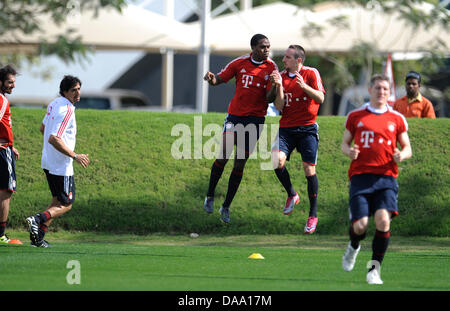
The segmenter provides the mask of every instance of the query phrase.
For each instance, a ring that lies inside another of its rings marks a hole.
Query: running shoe
[[[214,197],[208,197],[208,195],[205,199],[204,203],[203,208],[207,213],[213,213],[213,209]]]
[[[0,243],[3,244],[9,244],[10,240],[6,235],[4,235],[0,237]]]
[[[294,194],[296,195],[287,198],[283,212],[286,215],[288,215],[292,213],[295,205],[299,203],[300,199],[298,193]]]
[[[311,234],[315,232],[318,221],[318,217],[311,217],[311,215],[308,219],[304,229],[304,233],[307,234]]]
[[[353,268],[355,264],[356,260],[356,258],[361,248],[361,246],[360,246],[356,249],[355,249],[352,247],[350,241],[344,255],[342,259],[342,265],[344,270],[347,271],[351,271]]]
[[[30,245],[34,247],[50,248],[53,246],[50,244],[45,240],[41,240],[36,243],[31,242]]]
[[[28,222],[28,227],[30,234],[30,239],[32,243],[32,244],[37,245],[39,240],[41,240],[39,237],[39,227],[40,223],[38,218],[34,216],[29,216],[31,217],[26,218],[27,224]]]
[[[221,218],[223,222],[228,223],[230,222],[229,207],[222,206],[219,210],[220,214],[221,214]]]

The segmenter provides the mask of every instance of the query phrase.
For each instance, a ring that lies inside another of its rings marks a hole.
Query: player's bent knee
[[[59,202],[58,203],[58,204],[51,206],[54,208],[60,209],[58,210],[61,212],[65,212],[69,211],[72,207],[72,204],[70,203],[66,204]]]
[[[383,219],[378,220],[375,225],[377,230],[384,232],[386,232],[390,230],[390,220],[388,219],[383,218]]]
[[[286,155],[281,151],[273,151],[272,154],[272,160],[273,168],[276,169],[280,169],[284,167],[286,162]]]
[[[368,225],[368,218],[366,217],[364,217],[360,219],[353,223],[353,229],[355,233],[359,235],[363,234],[367,231]]]
[[[391,216],[390,212],[384,209],[379,209],[375,214],[375,225],[377,230],[384,232],[386,232],[390,230],[390,222]]]
[[[316,175],[316,173],[315,166],[308,164],[303,163],[304,168],[305,176],[307,176],[307,177]]]

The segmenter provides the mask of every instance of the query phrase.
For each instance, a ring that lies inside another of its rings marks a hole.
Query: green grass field
[[[286,218],[281,212],[286,199],[286,193],[272,170],[261,170],[261,164],[271,160],[263,158],[264,152],[258,152],[258,158],[249,160],[239,189],[232,204],[231,226],[224,227],[215,217],[206,217],[202,207],[208,186],[210,171],[214,158],[195,158],[195,137],[190,138],[190,148],[184,149],[191,158],[174,159],[171,149],[180,136],[172,132],[178,124],[191,132],[207,133],[200,137],[206,148],[215,135],[206,130],[212,126],[218,129],[219,138],[225,113],[192,114],[121,111],[81,110],[77,112],[77,153],[89,153],[91,164],[86,170],[79,165],[74,166],[77,191],[75,204],[71,212],[52,223],[51,230],[65,230],[144,234],[163,232],[174,234],[186,234],[190,232],[227,235],[250,234],[297,234],[303,230],[309,205],[307,197],[307,186],[299,153],[294,153],[288,166],[293,185],[300,195],[301,200],[296,212]],[[448,188],[450,181],[450,140],[446,137],[450,131],[450,119],[408,119],[410,136],[413,150],[413,157],[399,166],[399,216],[392,225],[392,234],[406,236],[433,236],[448,237],[450,232],[450,192]],[[317,233],[329,235],[346,235],[348,228],[348,181],[347,172],[350,162],[340,151],[345,117],[319,116],[320,137],[317,173],[319,184],[318,215],[320,219]],[[41,168],[42,134],[38,131],[45,110],[13,108],[14,143],[21,155],[16,164],[18,190],[12,199],[8,227],[25,230],[25,218],[46,208],[50,201],[48,186]],[[216,209],[223,203],[232,166],[229,162],[216,189]],[[270,150],[272,125],[278,124],[279,117],[267,117],[267,132],[266,147],[257,150]]]
[[[10,235],[25,242],[22,246],[0,246],[0,269],[2,276],[2,290],[37,291],[193,291],[363,291],[372,290],[395,291],[450,291],[450,238],[393,237],[381,271],[384,284],[380,286],[370,286],[365,282],[366,265],[371,255],[370,245],[371,237],[362,242],[362,250],[352,273],[341,269],[341,259],[347,243],[346,236],[315,235],[311,236],[295,235],[247,235],[231,236],[201,235],[197,238],[192,238],[188,235],[151,235],[147,236],[57,232],[48,235],[53,248],[45,249],[28,246],[28,233],[14,230]],[[72,259],[80,263],[80,284],[68,284],[67,277],[74,268],[66,266]],[[266,259],[248,259],[252,253],[261,253]]]
[[[414,157],[400,165],[399,217],[393,219],[391,243],[381,270],[383,286],[369,286],[366,282],[366,264],[371,258],[371,242],[374,230],[372,220],[354,271],[349,273],[342,270],[341,259],[348,242],[348,186],[347,171],[350,161],[339,152],[345,117],[319,117],[320,136],[318,176],[319,180],[318,227],[314,236],[302,235],[308,209],[306,183],[298,153],[288,164],[292,180],[301,197],[301,202],[294,213],[287,217],[281,213],[286,195],[273,171],[261,169],[264,158],[252,159],[247,165],[243,181],[232,205],[231,222],[227,227],[221,222],[217,211],[224,198],[232,165],[228,165],[216,191],[217,204],[213,215],[206,215],[202,207],[213,159],[194,158],[195,148],[190,148],[192,158],[175,159],[170,151],[178,136],[171,134],[175,125],[180,124],[195,132],[194,120],[198,115],[186,114],[144,113],[120,111],[77,111],[78,135],[76,153],[90,153],[91,164],[85,171],[76,165],[77,198],[73,210],[52,223],[46,238],[54,247],[48,250],[29,247],[25,218],[44,210],[50,201],[50,194],[40,164],[42,138],[38,130],[44,111],[15,108],[13,112],[15,145],[22,156],[17,162],[18,192],[12,198],[7,233],[13,239],[20,238],[25,244],[21,246],[0,246],[0,269],[3,291],[87,291],[182,291],[257,291],[345,291],[428,291],[450,291],[450,217],[448,184],[450,180],[449,141],[447,137],[450,127],[449,119],[427,120],[408,120]],[[220,129],[225,114],[210,113],[202,116],[202,126],[215,125]],[[75,268],[67,265],[74,261],[80,265],[80,284],[69,284]],[[248,259],[251,253],[262,253],[264,260]],[[272,116],[265,121],[268,126],[279,122]],[[190,238],[190,232],[200,233],[199,238]],[[200,137],[204,145],[211,136]],[[272,143],[268,136],[267,145]]]

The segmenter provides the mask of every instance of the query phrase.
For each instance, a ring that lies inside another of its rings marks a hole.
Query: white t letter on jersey
[[[244,74],[242,77],[242,82],[244,86],[242,87],[247,88],[249,88],[248,84],[249,85],[251,85],[253,80],[253,76]]]
[[[370,147],[369,143],[373,143],[374,139],[374,132],[372,131],[362,131],[361,134],[361,143],[364,145],[361,147],[366,148],[370,148]]]
[[[289,104],[289,102],[293,101],[292,100],[292,93],[285,93],[284,95],[285,107],[291,106]]]

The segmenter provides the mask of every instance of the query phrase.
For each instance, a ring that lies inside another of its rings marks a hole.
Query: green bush
[[[187,124],[192,134],[196,130],[206,131],[208,123],[220,130],[225,114],[215,113],[203,114],[188,114],[124,111],[76,110],[78,128],[76,153],[89,153],[91,164],[86,170],[75,164],[76,202],[70,212],[53,222],[51,230],[65,229],[70,230],[144,234],[158,232],[177,234],[190,232],[224,234],[302,234],[309,208],[306,186],[300,155],[295,152],[287,164],[294,187],[300,193],[301,201],[292,215],[284,217],[282,210],[286,197],[285,192],[272,170],[262,170],[261,165],[271,160],[260,157],[248,161],[241,185],[231,207],[231,224],[225,225],[220,221],[218,210],[225,197],[232,162],[228,163],[216,190],[215,212],[210,216],[203,211],[202,206],[209,181],[209,174],[213,159],[195,158],[194,147],[200,143],[190,138],[191,148],[182,159],[175,159],[171,154],[172,145],[182,140],[176,131],[172,134],[172,130]],[[449,176],[449,119],[426,120],[408,119],[414,158],[400,164],[399,216],[393,220],[392,233],[403,235],[448,236],[450,219]],[[317,174],[319,181],[318,234],[346,234],[348,227],[348,186],[347,171],[350,161],[339,151],[345,122],[345,117],[318,117],[320,138]],[[28,216],[45,210],[51,199],[45,176],[40,167],[42,140],[39,128],[45,110],[12,108],[15,147],[20,151],[20,159],[16,163],[18,190],[12,199],[9,222],[10,227],[25,228],[24,219]],[[267,143],[265,157],[271,145],[270,130],[277,127],[279,117],[267,117],[268,137],[259,141]],[[215,140],[211,136],[204,136],[201,147]],[[201,118],[203,126],[194,128],[194,118]]]

